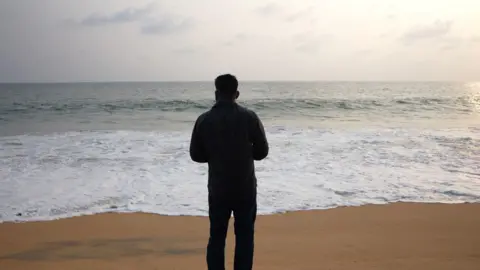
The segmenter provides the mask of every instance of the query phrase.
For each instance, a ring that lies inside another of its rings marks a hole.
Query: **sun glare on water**
[[[470,89],[470,95],[468,99],[468,103],[469,101],[475,109],[475,111],[480,113],[480,82],[471,82],[473,83],[468,83],[465,85],[467,89]]]

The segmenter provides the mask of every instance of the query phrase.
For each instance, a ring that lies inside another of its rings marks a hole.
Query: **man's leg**
[[[228,229],[228,225],[231,214],[231,209],[229,203],[222,199],[216,198],[209,195],[209,208],[210,230],[210,236],[207,249],[207,264],[209,270],[225,270],[225,247],[226,237]]]
[[[253,266],[254,246],[254,230],[257,211],[256,194],[247,196],[237,200],[234,205],[234,210],[233,208],[235,223],[234,222],[235,230],[235,235],[236,243],[235,247],[234,270],[251,270]]]

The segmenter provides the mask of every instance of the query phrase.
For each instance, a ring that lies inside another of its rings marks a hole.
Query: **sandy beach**
[[[436,269],[475,270],[480,269],[480,204],[399,204],[339,208],[327,210],[296,212],[267,216],[259,216],[257,225],[256,238],[255,269],[263,270],[296,269],[354,269],[358,270],[375,269]],[[208,233],[208,219],[204,217],[172,217],[141,213],[125,214],[113,213],[79,217],[46,222],[8,223],[0,224],[0,269],[103,269],[206,269],[204,256]],[[233,247],[234,243],[233,230],[230,230],[227,245],[228,269],[232,269]]]

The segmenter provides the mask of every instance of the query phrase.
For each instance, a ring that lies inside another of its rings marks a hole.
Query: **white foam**
[[[0,221],[22,221],[45,220],[112,211],[138,211],[172,215],[207,215],[207,167],[191,162],[188,154],[189,132],[160,132],[116,131],[112,132],[76,132],[39,136],[26,135],[0,138]],[[342,206],[369,204],[380,204],[399,201],[458,203],[460,202],[480,202],[480,182],[478,174],[480,170],[480,140],[474,130],[432,130],[428,131],[392,129],[372,130],[331,130],[271,127],[268,134],[271,145],[271,155],[264,161],[257,163],[257,173],[259,180],[259,214],[266,214],[303,209],[321,209]]]

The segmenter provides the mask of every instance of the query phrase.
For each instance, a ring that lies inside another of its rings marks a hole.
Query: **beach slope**
[[[421,269],[426,270],[476,270],[480,269],[480,204],[420,204],[399,203],[388,205],[374,205],[314,211],[306,211],[258,217],[256,240],[255,270],[305,269],[356,270],[386,269],[391,270]],[[150,269],[205,269],[205,248],[208,236],[208,217],[172,217],[141,213],[123,214],[110,213],[44,222],[8,223],[0,224],[0,269],[16,270],[21,269],[89,269],[93,270]],[[227,247],[227,257],[228,269],[232,269],[234,240],[231,226]]]

